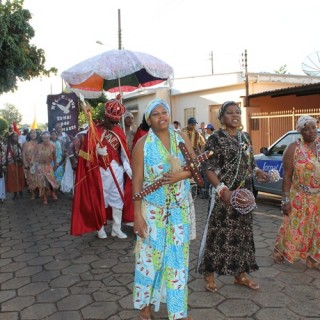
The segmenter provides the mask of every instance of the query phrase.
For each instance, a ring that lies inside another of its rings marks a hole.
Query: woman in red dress
[[[9,136],[8,141],[6,153],[6,168],[7,172],[6,179],[6,191],[14,193],[13,200],[16,200],[18,197],[18,191],[21,198],[23,195],[23,191],[25,184],[25,180],[23,168],[22,153],[21,147],[18,141],[18,134],[15,132]]]

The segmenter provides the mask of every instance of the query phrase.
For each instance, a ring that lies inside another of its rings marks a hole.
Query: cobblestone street
[[[0,320],[48,319],[53,320],[108,319],[138,319],[138,312],[132,308],[132,290],[134,266],[134,236],[130,227],[123,228],[128,235],[127,240],[110,237],[110,225],[106,229],[109,235],[106,240],[99,240],[94,232],[81,237],[74,237],[69,235],[71,206],[72,199],[67,195],[59,195],[59,202],[50,201],[45,207],[39,199],[31,201],[26,193],[23,198],[16,201],[9,199],[0,206],[1,231],[0,244],[0,283],[1,287],[0,296],[1,309]],[[276,200],[271,204],[260,202],[258,197],[258,206],[254,215],[254,229],[257,261],[261,269],[251,275],[260,285],[260,291],[255,291],[233,284],[233,278],[225,276],[217,277],[218,292],[212,293],[205,291],[203,279],[195,270],[200,238],[206,216],[208,200],[196,199],[197,239],[191,242],[189,286],[189,313],[194,320],[219,319],[293,320],[298,319],[320,319],[320,271],[306,268],[303,262],[292,265],[275,265],[271,256],[272,248],[281,219]],[[166,310],[164,305],[159,313],[155,313],[156,319],[166,319]]]

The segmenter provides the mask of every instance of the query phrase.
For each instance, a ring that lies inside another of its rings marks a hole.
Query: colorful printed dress
[[[35,151],[33,163],[33,168],[32,172],[36,175],[37,186],[39,189],[39,196],[43,196],[46,188],[49,189],[50,185],[51,185],[53,189],[59,189],[59,184],[55,178],[52,164],[53,158],[52,153],[55,152],[55,147],[52,143],[47,144],[41,143],[36,146]]]
[[[145,215],[148,229],[148,236],[144,239],[138,237],[136,251],[135,277],[133,299],[135,308],[140,309],[153,304],[156,312],[160,309],[160,302],[166,302],[167,306],[169,319],[178,319],[187,317],[187,301],[188,291],[187,287],[188,277],[190,224],[190,208],[188,197],[190,190],[189,180],[182,180],[175,184],[163,186],[143,199],[142,204],[142,211]],[[183,166],[184,158],[178,146],[179,141],[183,141],[180,135],[170,129],[171,155],[151,129],[150,129],[144,145],[144,188],[170,170],[170,156],[178,157]]]
[[[65,169],[64,168],[64,164],[60,162],[63,160],[64,152],[62,145],[62,141],[58,140],[55,141],[51,141],[52,144],[55,145],[56,149],[56,161],[59,166],[54,172],[55,177],[59,184],[61,184],[61,181],[63,177]],[[53,163],[52,161],[52,165],[53,167]]]
[[[25,172],[27,184],[29,189],[31,190],[35,190],[37,186],[36,182],[35,175],[30,173],[30,169],[32,166],[32,161],[34,154],[36,145],[38,144],[37,140],[29,140],[31,141],[26,141],[23,145],[22,149],[24,168],[25,166]]]
[[[0,201],[2,201],[6,198],[5,181],[5,176],[3,168],[5,166],[6,158],[5,160],[6,151],[6,147],[3,142],[0,141]]]
[[[252,212],[242,215],[231,206],[225,205],[217,193],[210,194],[207,222],[203,236],[199,252],[198,267],[198,272],[202,274],[210,273],[214,272],[221,275],[239,276],[243,271],[248,273],[259,269],[255,257],[255,248],[253,234],[253,219]],[[252,144],[248,133],[238,131],[238,135],[234,137],[229,135],[226,130],[218,129],[207,139],[206,150],[214,150],[214,156],[204,162],[202,167],[204,171],[210,170],[216,173],[220,181],[224,183],[230,190],[235,190],[238,188],[245,188],[252,191],[252,174],[255,167]]]
[[[320,262],[320,161],[320,139],[318,136],[317,143],[317,156],[311,150],[307,150],[299,139],[294,156],[294,171],[290,190],[291,212],[289,216],[285,216],[282,224],[280,227],[276,241],[275,248],[284,256],[286,260],[292,263],[299,259],[304,260],[309,256],[316,261]]]

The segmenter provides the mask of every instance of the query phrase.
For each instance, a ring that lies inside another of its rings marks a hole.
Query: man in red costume
[[[104,127],[94,128],[90,128],[82,144],[79,155],[72,210],[71,227],[71,235],[79,235],[93,231],[98,231],[98,237],[104,239],[108,237],[104,229],[104,225],[107,221],[107,217],[105,208],[108,208],[108,213],[112,213],[112,218],[113,222],[111,235],[120,238],[127,238],[126,234],[121,231],[121,222],[132,223],[134,219],[133,214],[132,189],[131,183],[132,173],[130,163],[130,158],[125,134],[118,124],[125,110],[125,108],[118,99],[107,102],[105,106],[105,112]]]

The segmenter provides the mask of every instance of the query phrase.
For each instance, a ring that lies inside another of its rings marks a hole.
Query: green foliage
[[[52,68],[48,70],[44,67],[45,62],[45,53],[43,49],[39,49],[30,43],[35,34],[34,30],[28,21],[32,18],[29,10],[23,9],[23,0],[7,0],[5,4],[0,4],[0,90],[0,94],[11,91],[15,91],[17,88],[17,83],[18,79],[21,81],[30,80],[35,77],[42,76],[48,76],[52,73],[57,73],[57,68]]]
[[[12,124],[10,123],[14,122],[18,125],[22,120],[22,115],[19,111],[14,105],[10,104],[5,104],[5,105],[4,109],[0,109],[0,116],[8,122],[6,123]]]
[[[104,103],[100,103],[96,106],[91,108],[91,112],[92,118],[94,121],[99,120],[103,120],[105,111]],[[83,123],[88,123],[88,118],[86,114],[82,111],[80,111],[79,114],[78,119],[79,127],[81,127]]]
[[[273,71],[277,74],[289,74],[286,68],[287,68],[287,65],[286,64],[282,66],[278,69],[280,70],[275,70]]]
[[[37,126],[38,124],[38,129],[42,131],[46,131],[48,128],[48,124],[47,123],[43,124],[44,123],[38,123]]]
[[[104,106],[106,101],[107,101],[106,96],[103,94],[100,98],[96,99],[86,99],[90,106],[91,106],[91,110],[92,118],[94,121],[99,120],[103,120],[104,118],[105,110]],[[79,127],[81,127],[84,123],[88,123],[88,119],[86,114],[81,110],[79,113],[78,119]]]
[[[0,135],[1,137],[8,128],[8,122],[4,119],[0,117]]]

